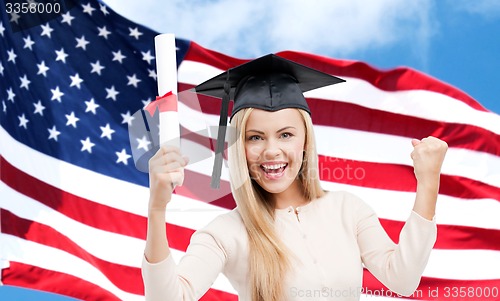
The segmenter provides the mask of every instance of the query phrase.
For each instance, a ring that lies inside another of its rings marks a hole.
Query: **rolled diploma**
[[[175,34],[160,34],[155,37],[155,45],[156,59],[157,75],[158,95],[161,97],[170,91],[177,96],[177,68],[176,55]],[[180,130],[178,112],[176,111],[160,111],[159,116],[159,122],[160,128],[159,133],[160,137],[159,139],[160,145],[168,145],[180,147]]]

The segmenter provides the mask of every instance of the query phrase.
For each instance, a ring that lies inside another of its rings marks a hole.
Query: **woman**
[[[235,102],[231,116],[231,125],[235,127],[237,135],[229,148],[229,161],[231,188],[238,208],[217,218],[204,228],[194,234],[184,257],[177,267],[170,255],[165,230],[165,209],[175,186],[183,183],[183,169],[188,162],[175,147],[162,147],[150,161],[150,197],[147,241],[143,263],[143,274],[147,300],[197,300],[205,293],[220,272],[224,273],[238,292],[239,300],[258,301],[298,300],[359,300],[364,265],[383,283],[398,294],[411,295],[417,287],[436,238],[436,226],[433,220],[439,184],[439,174],[447,147],[446,143],[434,137],[411,141],[415,149],[411,154],[418,183],[414,207],[401,233],[398,246],[393,243],[382,228],[374,212],[362,201],[348,192],[325,192],[320,187],[313,129],[309,109],[302,92],[321,86],[340,82],[341,80],[275,56],[270,55],[232,69],[197,87],[197,92],[224,98],[227,106],[228,95],[233,93]],[[228,115],[222,110],[221,118]]]

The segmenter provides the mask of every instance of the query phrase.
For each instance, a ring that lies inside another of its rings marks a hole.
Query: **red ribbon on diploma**
[[[151,116],[153,116],[157,108],[161,112],[177,112],[178,108],[177,107],[177,96],[170,91],[165,94],[166,95],[161,96],[157,96],[155,101],[153,101],[144,108],[146,110],[149,112]]]

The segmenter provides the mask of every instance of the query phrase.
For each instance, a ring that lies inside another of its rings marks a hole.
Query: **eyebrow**
[[[288,129],[295,129],[295,127],[291,126],[287,126],[282,128],[275,132],[277,132],[278,133],[284,131]],[[254,132],[264,135],[262,134],[266,134],[264,132],[254,129],[250,129],[246,131],[247,133],[250,132]]]

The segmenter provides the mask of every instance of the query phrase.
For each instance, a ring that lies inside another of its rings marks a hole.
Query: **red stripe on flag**
[[[10,267],[1,271],[4,284],[21,287],[50,292],[88,301],[100,301],[104,300],[109,301],[120,301],[120,299],[111,293],[94,284],[77,277],[63,273],[45,269],[39,267],[16,262],[10,261]],[[205,295],[199,301],[237,301],[238,299],[236,295],[222,291],[213,289],[209,289]]]
[[[473,249],[482,250],[493,250],[500,251],[500,230],[488,229],[473,227],[454,225],[449,225],[437,224],[438,234],[434,249],[457,250],[469,250]],[[395,243],[399,243],[399,238],[400,232],[404,225],[405,222],[385,219],[379,219],[382,225],[389,236]]]
[[[434,92],[449,96],[465,103],[474,109],[487,112],[488,110],[470,96],[462,91],[450,85],[423,73],[407,68],[402,67],[389,70],[380,70],[366,63],[358,61],[339,60],[302,52],[284,51],[277,53],[277,55],[305,65],[317,70],[341,77],[351,77],[363,80],[384,91],[425,90]],[[191,41],[191,45],[186,55],[185,60],[195,61],[215,67],[224,70],[231,68],[248,61],[238,59],[213,51],[204,48]]]
[[[23,287],[60,294],[83,300],[92,301],[100,301],[104,300],[109,301],[120,301],[120,299],[108,291],[94,284],[77,277],[63,273],[49,270],[34,266],[12,261],[10,261],[10,267],[2,270],[2,281],[5,285],[9,285]]]
[[[477,101],[467,94],[451,85],[413,69],[402,67],[385,70],[378,69],[364,62],[359,61],[339,60],[308,53],[301,53],[290,51],[284,51],[277,54],[281,56],[321,71],[339,76],[352,77],[363,80],[380,89],[386,91],[396,91],[425,90],[443,94],[465,103],[474,109],[486,112],[488,111]]]
[[[144,109],[149,112],[151,116],[154,116],[154,114],[157,109],[161,112],[177,112],[178,110],[178,106],[177,95],[173,94],[171,91],[160,97],[158,96],[155,101],[150,102]]]
[[[494,133],[483,128],[467,124],[453,123],[437,121],[373,109],[350,103],[336,101],[308,98],[308,103],[312,113],[313,124],[317,125],[337,127],[375,133],[385,134],[411,138],[423,138],[429,136],[433,136],[438,137],[448,143],[450,147],[454,147],[467,149],[489,153],[495,155],[500,155],[500,145],[491,143],[493,137],[500,139],[500,135]],[[370,120],[379,120],[380,122],[375,123]]]
[[[319,173],[321,180],[365,187],[399,191],[415,192],[416,187],[416,181],[412,167],[403,165],[372,162],[367,162],[319,155]],[[472,199],[492,198],[500,201],[500,188],[470,179],[458,176],[441,174],[440,194],[461,198]],[[392,179],[397,179],[397,181],[391,180]]]

